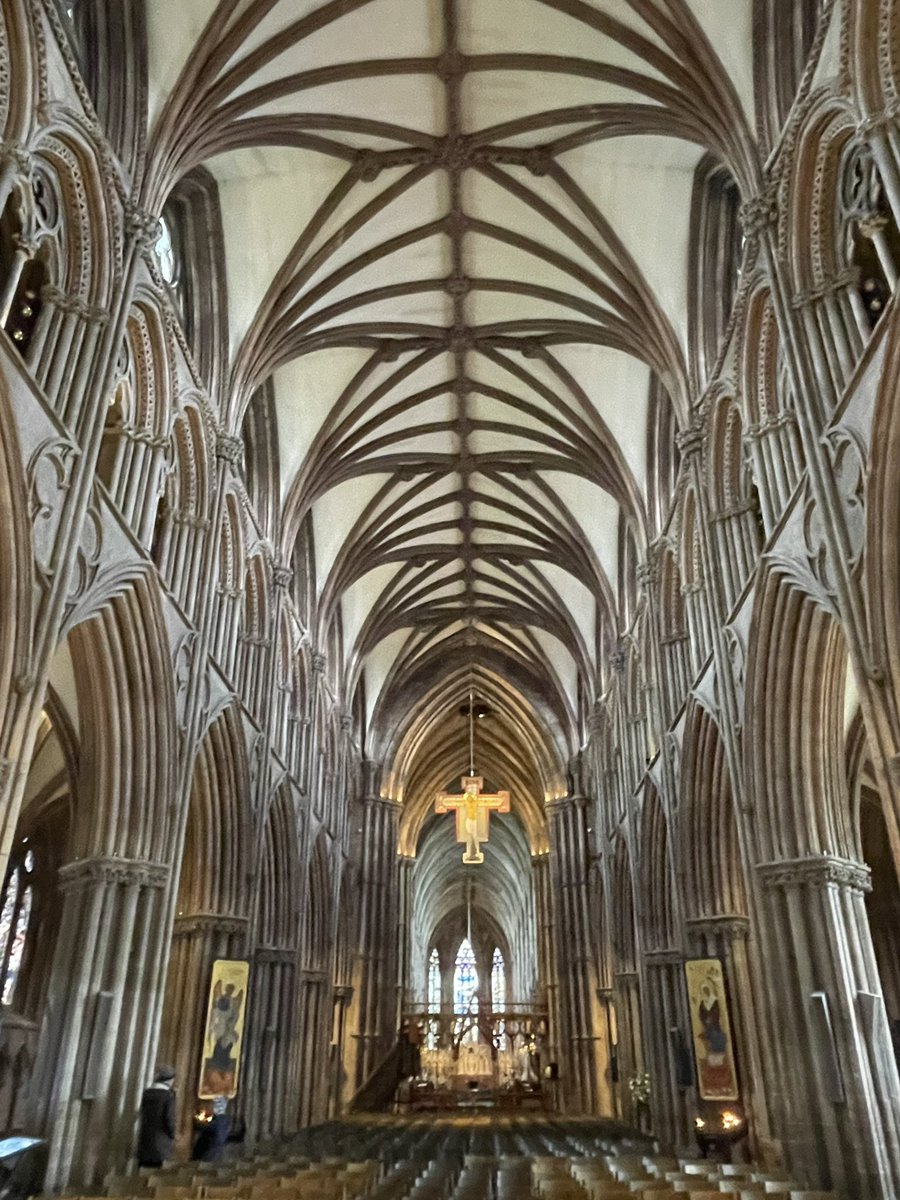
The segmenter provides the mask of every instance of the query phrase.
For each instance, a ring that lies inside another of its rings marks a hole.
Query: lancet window
[[[35,862],[33,851],[27,847],[8,872],[0,904],[0,961],[2,984],[0,1003],[6,1007],[11,1006],[14,1000],[16,985],[23,962],[33,903],[33,881]]]
[[[503,1011],[506,1005],[506,982],[504,958],[499,948],[496,948],[493,953],[491,975],[491,988],[492,1008],[494,1012]]]
[[[169,289],[183,323],[185,322],[188,310],[188,283],[181,243],[180,231],[175,215],[168,205],[159,219],[159,234],[155,248],[161,276]]]
[[[429,1013],[436,1013],[440,1011],[441,999],[441,982],[439,957],[437,949],[433,948],[430,955],[428,965],[427,996],[427,1006]]]
[[[457,1035],[464,1041],[477,1041],[477,1025],[478,1001],[477,995],[478,977],[473,948],[468,938],[464,938],[457,953],[455,964],[453,984],[454,1012],[457,1017]]]
[[[713,373],[731,315],[740,275],[744,241],[739,215],[741,197],[737,186],[729,171],[707,156],[698,166],[694,188],[690,258],[690,318],[693,367],[700,384],[706,382]]]

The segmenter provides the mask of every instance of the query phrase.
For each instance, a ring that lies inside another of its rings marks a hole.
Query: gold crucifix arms
[[[435,812],[440,814],[455,811],[457,841],[466,846],[462,861],[467,864],[475,865],[483,863],[484,856],[480,848],[481,843],[487,841],[489,836],[489,821],[491,812],[508,813],[510,809],[510,794],[505,791],[494,794],[482,794],[483,777],[466,774],[462,779],[463,794],[459,795],[440,793],[435,799]]]

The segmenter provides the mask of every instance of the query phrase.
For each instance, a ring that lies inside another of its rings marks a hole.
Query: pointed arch
[[[174,788],[177,757],[174,690],[167,636],[157,593],[148,574],[142,574],[121,590],[115,576],[109,582],[114,594],[104,598],[102,583],[90,594],[99,611],[83,618],[69,632],[69,644],[75,671],[80,719],[79,803],[76,811],[73,850],[76,858],[99,853],[157,863],[167,862],[174,834],[170,798]]]
[[[684,864],[685,880],[683,895],[688,919],[728,915],[747,915],[747,897],[730,774],[720,733],[711,715],[693,700],[686,715],[680,786],[679,840],[681,845],[680,860]]]

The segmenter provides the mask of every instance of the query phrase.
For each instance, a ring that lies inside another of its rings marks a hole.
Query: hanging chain
[[[469,775],[474,777],[475,773],[474,740],[474,693],[470,687],[469,696],[469,748],[470,768]]]

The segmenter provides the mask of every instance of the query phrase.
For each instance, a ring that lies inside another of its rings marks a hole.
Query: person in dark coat
[[[174,1085],[175,1072],[173,1068],[160,1066],[157,1070],[154,1083],[144,1090],[141,1101],[137,1156],[139,1167],[161,1167],[171,1155],[176,1131],[176,1096]]]
[[[228,1102],[226,1097],[216,1097],[212,1102],[212,1112],[210,1120],[199,1128],[194,1144],[191,1157],[193,1161],[215,1162],[220,1160],[230,1133],[230,1121],[227,1115]]]

